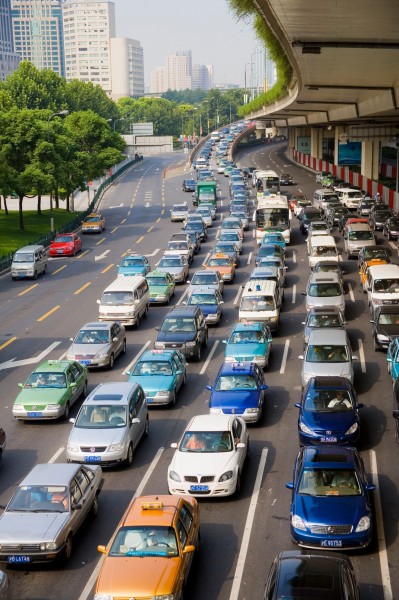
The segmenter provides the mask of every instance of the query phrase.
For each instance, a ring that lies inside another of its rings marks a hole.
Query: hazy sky
[[[144,51],[145,85],[150,86],[150,72],[156,67],[165,65],[165,55],[179,51],[192,50],[192,64],[210,64],[214,66],[214,83],[234,83],[244,86],[245,65],[251,61],[251,55],[259,46],[251,23],[242,20],[238,21],[230,11],[226,0],[113,0],[115,5],[116,23],[116,37],[129,37],[139,41]]]

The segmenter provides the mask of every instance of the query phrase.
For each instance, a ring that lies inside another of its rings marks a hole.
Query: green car
[[[173,277],[168,273],[155,270],[147,273],[146,278],[149,287],[150,295],[150,303],[153,304],[157,303],[162,304],[169,304],[170,298],[175,294],[175,282]]]
[[[12,412],[15,418],[25,420],[52,420],[62,417],[68,419],[70,408],[79,397],[87,395],[88,370],[86,366],[72,360],[49,360],[40,364],[30,375],[24,384],[20,383],[21,390],[14,402]]]

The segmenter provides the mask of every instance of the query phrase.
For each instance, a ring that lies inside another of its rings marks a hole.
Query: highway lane
[[[251,428],[251,455],[240,498],[226,501],[201,500],[202,532],[201,556],[190,582],[188,598],[230,598],[253,488],[263,448],[268,448],[266,467],[259,496],[242,583],[237,598],[260,598],[270,563],[278,551],[292,547],[289,537],[288,517],[290,496],[283,483],[290,479],[297,447],[296,420],[297,410],[293,405],[300,395],[300,361],[296,358],[302,351],[303,298],[300,294],[306,283],[308,269],[303,237],[296,230],[289,251],[289,265],[281,330],[275,339],[271,364],[266,373],[269,390],[269,406],[260,426]],[[246,235],[244,257],[234,285],[226,289],[225,315],[221,326],[211,330],[209,349],[218,341],[215,353],[205,373],[199,376],[203,363],[190,363],[187,384],[174,409],[151,410],[151,434],[137,451],[133,469],[106,472],[106,484],[101,499],[100,517],[94,527],[88,526],[79,537],[74,558],[65,569],[35,569],[28,573],[11,571],[16,598],[78,598],[98,559],[96,545],[108,540],[118,519],[131,496],[137,488],[160,447],[165,448],[145,489],[145,493],[166,492],[166,470],[172,454],[169,443],[177,440],[187,420],[193,415],[207,410],[205,385],[212,382],[223,359],[222,339],[226,337],[238,314],[232,301],[253,265],[247,267],[245,259],[254,248],[253,237]],[[12,348],[19,338],[0,352],[0,361],[7,360],[23,350],[28,357],[56,339],[62,342],[52,357],[60,356],[79,326],[97,315],[96,294],[113,279],[115,272],[110,268],[128,248],[149,253],[163,246],[179,225],[169,223],[167,209],[175,200],[190,199],[190,195],[181,192],[181,176],[165,181],[165,209],[162,209],[162,161],[154,158],[136,193],[139,175],[132,172],[119,184],[107,193],[102,209],[112,221],[112,229],[108,228],[100,251],[111,250],[101,262],[101,269],[86,257],[84,262],[76,258],[68,264],[76,270],[65,282],[59,273],[44,294],[49,307],[54,306],[60,284],[65,286],[63,292],[69,296],[93,278],[92,284],[71,301],[61,313],[51,315],[40,334],[22,336],[17,353]],[[350,335],[356,352],[362,339],[367,361],[367,374],[362,374],[360,364],[356,365],[356,385],[367,407],[363,411],[365,463],[369,469],[368,451],[376,449],[388,543],[390,577],[396,586],[397,554],[395,508],[397,504],[397,476],[396,451],[390,414],[392,404],[390,383],[385,368],[385,354],[373,352],[364,296],[358,292],[356,261],[350,261],[346,279],[351,282],[356,300],[353,304],[347,296]],[[70,427],[67,423],[30,425],[15,423],[10,416],[10,404],[16,394],[15,382],[24,380],[32,368],[28,366],[0,371],[3,387],[10,402],[1,409],[1,418],[10,440],[2,475],[1,501],[8,499],[11,489],[37,460],[46,461],[65,443]],[[114,370],[90,373],[91,386],[101,381],[125,380],[122,371],[146,341],[155,337],[154,326],[159,323],[168,308],[154,307],[138,329],[128,332],[128,354],[116,363]],[[353,558],[362,588],[362,598],[382,598],[379,560],[374,547],[368,553]],[[298,168],[298,181],[307,193],[315,189],[314,178]],[[28,302],[27,310],[32,310],[30,324],[43,313],[40,300]],[[195,260],[193,269],[200,265],[214,238],[215,232],[211,230],[210,240]],[[7,332],[19,331],[18,310],[13,321],[7,318]],[[271,165],[264,150],[256,153],[256,160]],[[0,294],[9,293],[13,286],[0,280]],[[85,236],[86,246],[96,244],[96,238]],[[224,197],[227,191],[227,182],[220,177]],[[284,370],[283,357],[288,347],[288,359]],[[179,286],[177,302],[186,286]],[[294,172],[294,167],[277,169]],[[114,227],[119,227],[111,234],[112,241],[107,238]],[[276,155],[275,160],[287,163]],[[399,597],[395,587],[393,597]],[[134,197],[133,207],[128,203]]]

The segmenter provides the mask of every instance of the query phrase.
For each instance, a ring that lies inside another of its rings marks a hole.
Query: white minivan
[[[366,288],[368,296],[368,302],[371,313],[374,314],[374,310],[379,306],[386,304],[394,305],[395,304],[399,304],[399,266],[394,264],[385,264],[381,265],[377,265],[368,267]]]
[[[141,275],[133,276],[120,276],[109,285],[104,291],[100,300],[96,300],[99,305],[99,321],[105,321],[116,320],[127,326],[138,325],[141,317],[146,316],[148,312],[150,303],[150,295],[147,280]]]
[[[11,275],[13,280],[20,278],[31,278],[36,279],[41,273],[46,274],[48,263],[48,254],[43,245],[30,245],[28,246],[22,247],[15,252],[11,266]]]
[[[338,253],[334,237],[327,235],[311,235],[308,240],[308,256],[310,268],[312,271],[317,262],[330,261],[338,262]]]
[[[261,321],[267,324],[271,331],[277,331],[279,324],[279,320],[281,304],[281,300],[280,291],[276,282],[269,280],[251,280],[246,283],[241,299],[239,310],[239,321]]]

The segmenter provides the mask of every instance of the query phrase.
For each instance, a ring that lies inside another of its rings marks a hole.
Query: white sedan
[[[193,417],[183,435],[179,443],[174,443],[170,446],[176,450],[168,470],[168,483],[169,493],[175,495],[189,495],[198,497],[219,496],[228,496],[239,493],[241,485],[241,476],[245,461],[249,451],[249,438],[245,421],[237,415],[208,414]]]

